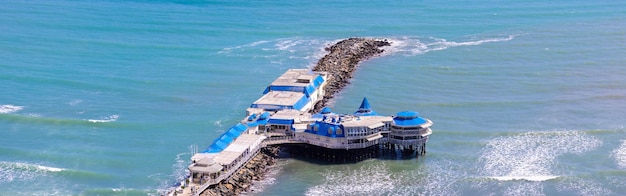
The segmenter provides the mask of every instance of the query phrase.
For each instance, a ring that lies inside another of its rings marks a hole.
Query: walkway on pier
[[[259,153],[261,149],[266,147],[270,145],[275,145],[291,143],[305,143],[303,142],[294,140],[294,136],[278,136],[264,139],[260,145],[250,153],[243,157],[242,161],[240,161],[230,169],[216,178],[214,179],[204,179],[201,184],[195,184],[195,183],[185,187],[179,194],[184,195],[190,195],[199,196],[203,191],[207,189],[212,185],[218,184],[218,183],[229,178],[243,166],[255,157]]]

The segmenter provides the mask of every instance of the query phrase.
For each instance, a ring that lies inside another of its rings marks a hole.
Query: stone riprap
[[[392,45],[390,41],[370,38],[350,38],[341,41],[325,49],[330,53],[319,60],[316,65],[312,70],[328,72],[331,77],[328,84],[326,85],[324,98],[317,103],[311,113],[318,113],[339,91],[349,84],[353,74],[359,62],[381,54],[385,51],[381,47]]]

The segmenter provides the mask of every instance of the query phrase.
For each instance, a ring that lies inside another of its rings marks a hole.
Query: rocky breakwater
[[[350,80],[359,62],[381,54],[385,51],[381,47],[392,45],[390,41],[370,38],[350,38],[341,41],[325,49],[329,53],[319,60],[313,70],[314,71],[323,71],[328,72],[331,78],[324,89],[326,93],[323,99],[317,103],[311,113],[318,113],[340,90],[350,83]]]
[[[329,53],[319,60],[312,71],[322,71],[327,72],[331,76],[325,88],[325,95],[323,99],[319,101],[311,112],[316,113],[320,111],[334,95],[347,85],[348,85],[357,66],[362,61],[374,57],[383,53],[382,47],[392,45],[386,40],[381,40],[370,38],[350,38],[338,42],[332,46],[325,48]],[[237,195],[249,189],[253,180],[259,180],[263,178],[268,166],[273,165],[280,149],[276,146],[269,146],[265,148],[256,156],[229,178],[217,184],[210,187],[201,193],[202,196],[233,195]]]
[[[245,191],[249,190],[251,184],[253,180],[261,180],[263,176],[268,168],[267,167],[275,164],[275,160],[278,155],[279,147],[275,146],[269,146],[262,149],[260,153],[258,154],[247,163],[230,177],[230,178],[210,187],[200,194],[202,196],[210,196],[233,195],[237,195]]]

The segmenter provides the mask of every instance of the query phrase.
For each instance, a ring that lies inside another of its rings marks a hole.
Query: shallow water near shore
[[[364,96],[379,114],[392,115],[399,111],[414,110],[435,122],[425,157],[403,160],[371,159],[357,163],[329,165],[295,159],[281,159],[264,180],[255,184],[249,195],[624,195],[626,187],[626,66],[626,26],[625,3],[609,1],[579,2],[562,1],[498,2],[487,1],[458,3],[442,2],[365,3],[221,2],[191,1],[51,1],[46,3],[7,1],[0,8],[0,142],[0,195],[155,195],[173,185],[184,176],[191,155],[190,146],[206,147],[223,132],[244,117],[245,108],[262,94],[264,87],[289,68],[309,68],[324,55],[324,47],[344,38],[359,36],[382,38],[393,42],[384,55],[361,63],[351,83],[330,104],[334,112],[353,113]]]

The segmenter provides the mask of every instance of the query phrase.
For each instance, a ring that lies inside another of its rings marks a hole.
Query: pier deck
[[[398,113],[397,116],[381,116],[372,110],[368,101],[364,99],[359,108],[354,114],[336,114],[323,106],[342,88],[348,83],[352,73],[360,61],[382,53],[381,47],[390,45],[388,41],[362,38],[349,38],[326,49],[331,52],[320,60],[313,70],[301,69],[288,70],[266,88],[262,96],[246,110],[246,118],[216,139],[207,149],[193,155],[188,178],[184,179],[180,186],[167,194],[170,195],[198,195],[212,186],[216,190],[208,195],[231,195],[240,193],[232,187],[236,185],[243,189],[248,185],[231,184],[232,178],[265,147],[286,144],[302,144],[333,151],[342,150],[340,154],[351,155],[349,152],[376,147],[395,149],[405,152],[417,152],[417,155],[425,153],[425,144],[432,133],[429,127],[433,124],[430,120],[421,117],[415,112],[406,111]]]

